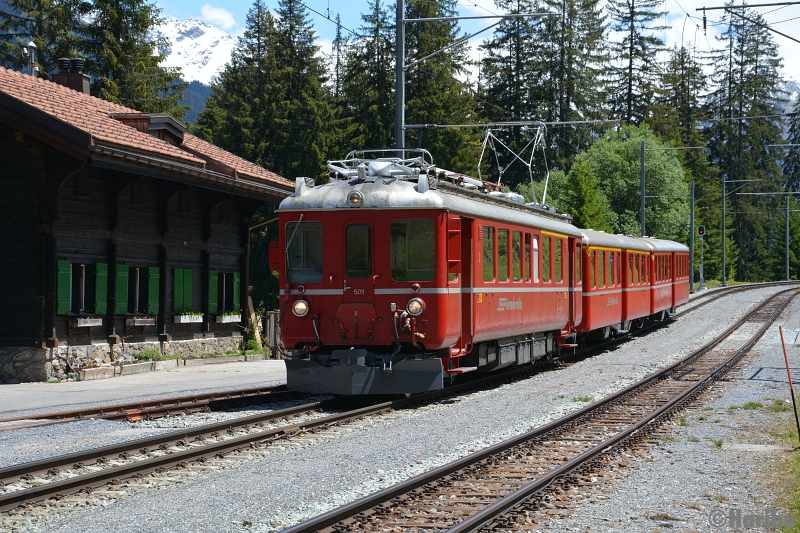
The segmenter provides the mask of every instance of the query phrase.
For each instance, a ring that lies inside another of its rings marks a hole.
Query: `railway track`
[[[287,529],[285,533],[364,531],[414,532],[423,529],[447,530],[452,533],[496,530],[525,529],[526,501],[556,481],[595,461],[612,448],[632,445],[647,438],[649,433],[731,369],[756,343],[798,292],[790,288],[772,296],[714,340],[685,358],[629,387],[569,415],[524,434],[485,449]],[[744,344],[734,348],[724,346],[722,342],[743,327],[758,328]]]
[[[248,404],[254,404],[277,399],[288,399],[297,394],[289,391],[283,386],[249,388],[222,392],[172,397],[56,412],[0,419],[0,431],[4,431],[97,418],[109,420],[134,422],[141,420],[151,420],[168,416],[180,416],[203,412],[227,409]],[[765,287],[786,285],[786,281],[722,288],[696,297],[686,305],[692,305],[676,314],[676,318],[696,310],[721,298],[737,292],[759,289]],[[615,338],[589,348],[590,352],[581,351],[570,355],[569,359],[581,358],[600,349],[605,349],[626,339],[662,326],[663,322],[656,322],[625,336]]]
[[[0,431],[11,430],[70,422],[95,418],[110,420],[134,422],[141,420],[150,420],[168,416],[184,415],[215,410],[229,409],[237,406],[290,399],[294,397],[305,396],[286,389],[285,384],[280,386],[248,388],[229,391],[162,398],[151,400],[116,404],[72,410],[0,419]]]
[[[542,369],[534,367],[524,367],[502,374],[496,374],[436,391],[404,399],[353,406],[349,401],[366,402],[366,397],[347,400],[340,399],[308,403],[287,409],[199,427],[171,432],[167,434],[0,469],[0,512],[54,498],[58,500],[78,492],[90,493],[104,487],[105,492],[115,492],[119,487],[137,483],[145,474],[184,471],[193,467],[202,468],[224,460],[228,454],[249,456],[262,454],[266,448],[293,438],[343,425],[362,418],[450,396],[523,378]]]

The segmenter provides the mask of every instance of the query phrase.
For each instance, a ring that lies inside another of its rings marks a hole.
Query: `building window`
[[[68,261],[57,261],[57,315],[81,314],[106,314],[107,308],[108,264],[72,263]]]
[[[240,311],[240,292],[241,288],[240,279],[240,273],[219,272],[211,270],[209,280],[209,314],[216,314],[222,311]]]

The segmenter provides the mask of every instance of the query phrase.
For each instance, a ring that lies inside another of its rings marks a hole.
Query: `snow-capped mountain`
[[[232,51],[236,44],[236,39],[224,31],[204,22],[193,19],[188,19],[183,21],[176,19],[167,19],[164,24],[154,30],[154,37],[166,36],[170,42],[170,47],[164,50],[167,57],[162,65],[166,67],[178,67],[182,69],[183,79],[187,81],[198,81],[204,84],[209,85],[214,77],[223,69],[224,65],[230,61]]]

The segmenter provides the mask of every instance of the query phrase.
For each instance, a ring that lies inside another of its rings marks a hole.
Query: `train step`
[[[455,374],[460,374],[472,372],[477,370],[477,367],[459,367],[461,368],[457,368],[448,370],[448,373]]]

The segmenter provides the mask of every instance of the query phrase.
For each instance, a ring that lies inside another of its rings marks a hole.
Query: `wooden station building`
[[[170,115],[141,113],[88,95],[89,77],[82,73],[80,60],[47,81],[0,67],[0,314],[0,380],[41,381],[82,364],[109,362],[146,348],[191,355],[212,354],[235,348],[242,331],[248,294],[248,259],[251,218],[258,209],[278,202],[294,190],[292,182],[187,133],[184,126]]]

